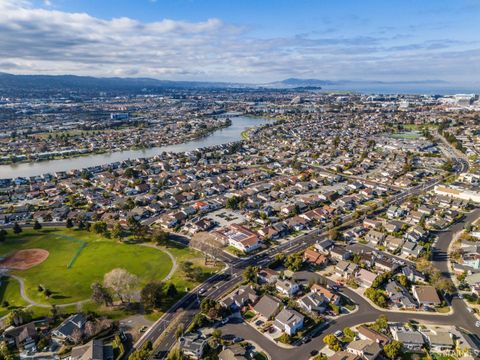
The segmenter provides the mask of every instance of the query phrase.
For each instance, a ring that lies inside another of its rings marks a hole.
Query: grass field
[[[26,291],[29,297],[36,302],[44,304],[61,304],[74,302],[90,298],[91,291],[90,287],[93,282],[102,281],[104,274],[115,268],[124,268],[139,277],[142,284],[155,280],[160,281],[167,275],[172,267],[172,262],[169,256],[160,250],[133,244],[122,244],[88,232],[63,229],[45,229],[40,231],[26,230],[18,235],[9,234],[6,241],[0,245],[0,255],[4,256],[21,249],[40,248],[50,251],[49,257],[42,263],[30,269],[21,271],[11,271],[12,274],[22,277],[25,281]],[[11,295],[18,292],[18,285],[12,278],[6,286],[0,301],[6,300],[11,302],[9,298],[16,299]],[[83,242],[88,243],[76,259],[70,269],[66,268]],[[38,285],[48,288],[53,294],[48,300],[38,289]],[[79,241],[71,241],[75,238]]]

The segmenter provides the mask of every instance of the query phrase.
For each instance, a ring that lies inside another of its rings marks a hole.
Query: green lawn
[[[8,307],[4,307],[0,302],[0,317],[6,315],[9,311],[14,309],[20,307],[26,306],[28,304],[20,297],[20,288],[19,283],[15,280],[8,277],[3,277],[1,280],[0,292],[0,296],[1,302],[5,301],[9,302]]]
[[[40,303],[51,304],[57,304],[68,303],[89,298],[91,293],[90,286],[95,281],[102,281],[104,274],[115,268],[124,268],[139,277],[142,284],[155,280],[160,281],[167,275],[172,266],[171,259],[163,251],[138,245],[119,243],[88,232],[64,229],[45,229],[40,231],[26,230],[18,235],[9,234],[6,242],[0,244],[0,255],[4,256],[20,249],[41,248],[49,251],[50,255],[44,262],[28,270],[22,271],[12,271],[12,273],[25,279],[27,293],[30,298]],[[82,251],[69,270],[67,266],[70,262],[81,245],[81,241],[87,242],[87,246]],[[16,293],[19,288],[12,279],[6,287],[4,295]],[[48,299],[37,289],[40,284],[52,291],[53,295]],[[79,241],[72,241],[73,237]],[[17,286],[16,290],[10,286]]]

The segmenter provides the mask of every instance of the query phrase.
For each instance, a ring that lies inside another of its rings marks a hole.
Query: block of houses
[[[297,311],[292,309],[287,309],[285,308],[275,317],[274,326],[280,330],[290,335],[295,335],[298,331],[302,329],[304,324],[304,316]]]
[[[412,291],[414,296],[417,300],[419,304],[430,306],[437,306],[441,304],[441,301],[438,295],[437,291],[433,286],[427,285],[416,285],[412,287]]]

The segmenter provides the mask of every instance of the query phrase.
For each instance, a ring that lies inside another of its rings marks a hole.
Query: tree
[[[169,353],[167,357],[167,360],[183,360],[184,358],[184,356],[182,350],[177,346],[175,346]]]
[[[377,319],[371,326],[371,328],[379,332],[381,332],[385,331],[388,327],[388,318],[384,315],[380,315]]]
[[[7,232],[3,229],[0,229],[0,242],[4,242],[6,239]]]
[[[175,284],[171,283],[168,284],[166,291],[166,296],[169,298],[175,298],[178,294],[178,292],[176,288]]]
[[[85,324],[84,329],[85,335],[88,339],[89,338],[93,337],[96,333],[96,326],[94,321],[87,321]]]
[[[222,335],[222,331],[219,329],[215,329],[212,333],[212,337],[217,338],[215,339],[220,339]]]
[[[56,305],[54,304],[52,304],[50,311],[52,318],[52,319],[56,320],[58,316],[58,309]]]
[[[52,295],[52,291],[47,288],[44,290],[44,295],[48,298]]]
[[[178,339],[182,336],[183,336],[185,329],[185,327],[183,323],[182,323],[178,324],[178,325],[176,329],[175,334],[176,339]]]
[[[19,309],[13,309],[9,314],[7,318],[7,324],[10,325],[19,326],[24,324],[30,322],[32,318],[32,314],[30,311]]]
[[[245,282],[250,283],[256,283],[257,281],[258,268],[253,266],[247,266],[243,271],[243,278]]]
[[[106,223],[102,221],[96,221],[98,222],[94,222],[91,226],[92,231],[97,234],[103,234],[107,232],[108,227]]]
[[[347,327],[345,329],[344,327],[343,333],[349,338],[353,340],[355,338],[356,334],[353,330],[350,329],[352,328]]]
[[[73,227],[74,225],[72,219],[68,218],[70,219],[67,219],[66,224],[66,228],[70,228],[69,229]]]
[[[153,345],[151,341],[147,341],[141,348],[135,351],[129,356],[129,360],[149,360],[152,354],[153,349]]]
[[[287,257],[285,261],[285,267],[290,270],[294,272],[298,271],[301,269],[303,262],[303,257],[301,253],[295,253],[288,256]]]
[[[228,209],[237,210],[239,209],[240,197],[236,196],[234,196],[227,199],[225,207]]]
[[[445,277],[441,277],[433,284],[435,288],[446,293],[446,294],[453,295],[456,291],[455,285],[453,283],[451,279]]]
[[[42,229],[42,225],[37,221],[39,220],[35,220],[33,227],[34,230],[38,230]]]
[[[113,227],[111,233],[112,238],[119,240],[123,237],[123,230],[120,224],[116,223]]]
[[[145,285],[141,291],[141,300],[145,307],[147,309],[151,310],[160,308],[162,303],[163,297],[163,292],[164,284],[155,282],[150,282]]]
[[[126,270],[121,268],[117,268],[112,270],[108,273],[104,275],[104,286],[111,289],[118,297],[122,303],[126,302],[130,302],[134,290],[138,284],[138,277],[130,273]]]
[[[98,304],[103,304],[106,306],[111,306],[113,302],[113,300],[110,294],[107,289],[97,282],[96,282],[91,285],[92,293],[92,297],[91,295],[92,300]]]
[[[335,229],[330,229],[328,233],[328,237],[332,240],[334,241],[339,240],[340,235],[338,231]]]
[[[330,350],[338,352],[339,351],[341,351],[341,347],[340,343],[338,339],[335,335],[331,334],[329,334],[324,337],[323,342],[327,345],[328,345]]]
[[[385,354],[389,359],[393,360],[397,358],[402,352],[402,343],[394,340],[390,343],[385,345],[383,349]]]
[[[187,279],[192,280],[194,279],[193,271],[194,267],[193,263],[190,261],[185,261],[181,263],[181,268],[187,278]]]
[[[10,349],[5,341],[2,341],[0,344],[0,357],[4,360],[16,360],[17,358]]]
[[[165,245],[167,242],[169,238],[169,233],[160,229],[155,229],[152,235],[152,241],[156,243],[158,245]]]
[[[403,275],[399,275],[397,279],[398,279],[399,284],[403,286],[404,287],[408,287],[409,285],[409,281],[407,277],[408,276],[406,276],[402,274]]]
[[[13,230],[14,234],[18,234],[22,232],[23,231],[21,227],[18,223],[19,222],[15,222],[13,226]]]

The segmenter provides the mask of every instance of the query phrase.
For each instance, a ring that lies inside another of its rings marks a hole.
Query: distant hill
[[[395,82],[342,80],[335,81],[314,79],[289,78],[279,81],[261,84],[255,84],[224,82],[178,81],[162,80],[150,78],[131,78],[109,77],[110,78],[71,75],[16,75],[0,72],[0,95],[8,96],[27,95],[47,95],[73,93],[97,93],[103,91],[111,93],[127,94],[144,92],[151,93],[164,92],[168,90],[191,89],[259,89],[263,88],[274,89],[294,89],[317,90],[324,87],[372,85],[393,85],[440,84],[445,82],[436,80],[416,81],[397,81]]]
[[[143,91],[154,92],[159,90],[172,89],[211,88],[221,88],[232,87],[232,84],[227,83],[205,82],[173,81],[148,78],[123,78],[117,77],[105,78],[85,76],[65,75],[15,75],[4,73],[0,73],[0,91],[9,92],[13,91],[20,92],[63,92],[67,91],[76,92],[97,92],[102,91],[121,92],[139,92]]]

